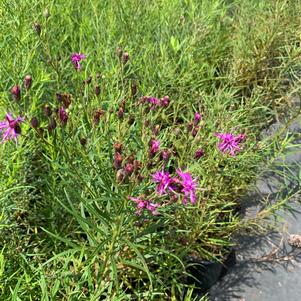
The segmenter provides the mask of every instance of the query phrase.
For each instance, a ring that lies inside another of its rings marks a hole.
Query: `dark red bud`
[[[135,122],[135,118],[134,115],[130,115],[128,120],[128,124],[131,125]]]
[[[192,130],[191,135],[192,133],[192,135],[194,138],[197,134],[199,130],[199,126],[195,126]]]
[[[59,118],[62,124],[62,125],[66,125],[68,120],[68,114],[64,108],[62,107],[61,107],[58,112],[59,114]]]
[[[37,129],[39,126],[39,122],[37,118],[35,117],[33,117],[30,122],[32,128]]]
[[[53,131],[56,127],[57,125],[55,119],[52,118],[50,121],[49,125],[48,126],[48,130],[49,132]]]
[[[132,97],[135,97],[137,94],[137,82],[135,81],[133,81],[131,85],[131,93]]]
[[[139,174],[137,173],[141,170],[142,166],[142,163],[140,161],[136,160],[135,159],[133,165],[134,163],[134,168],[135,174]]]
[[[189,132],[191,132],[193,129],[193,122],[189,122],[187,127]]]
[[[113,164],[115,169],[117,170],[121,168],[123,159],[122,158],[121,154],[119,152],[115,152],[114,157],[114,164]]]
[[[130,155],[129,157],[128,155],[127,162],[133,164],[135,159],[134,155]]]
[[[105,111],[101,109],[96,110],[93,114],[93,123],[96,125],[98,125],[100,121],[100,119],[105,113]]]
[[[127,63],[129,59],[129,55],[128,52],[124,52],[122,56],[122,63],[125,64]]]
[[[160,105],[163,107],[165,107],[169,106],[170,102],[169,96],[164,96],[160,101]]]
[[[95,88],[95,92],[96,96],[99,96],[100,94],[100,87],[98,84]]]
[[[21,98],[21,90],[19,86],[17,85],[13,86],[11,89],[11,93],[13,97],[16,101],[19,101]]]
[[[124,115],[124,110],[121,106],[118,111],[117,115],[119,119],[122,119]]]
[[[137,176],[138,182],[140,183],[146,178],[141,174],[139,173]]]
[[[24,77],[24,81],[23,82],[26,89],[29,90],[31,88],[32,82],[32,77],[31,75],[27,75]]]
[[[121,143],[117,142],[116,143],[115,142],[113,146],[115,150],[115,151],[121,154],[123,145]]]
[[[202,149],[198,149],[195,153],[194,159],[195,158],[197,160],[204,156],[204,151]]]
[[[80,144],[83,146],[85,146],[87,142],[87,139],[85,138],[80,138]]]
[[[46,104],[44,107],[44,112],[45,116],[50,117],[52,113],[52,111],[49,105]]]
[[[20,128],[19,124],[17,124],[14,126],[14,130],[17,134],[21,134],[21,126]]]
[[[124,168],[124,173],[125,171],[126,175],[131,176],[134,170],[134,168],[133,164],[129,163],[127,163]]]
[[[169,151],[165,150],[163,150],[160,154],[160,158],[164,161],[168,161],[171,156],[171,153]]]
[[[89,85],[92,81],[92,76],[90,76],[84,81],[84,85],[85,84]]]

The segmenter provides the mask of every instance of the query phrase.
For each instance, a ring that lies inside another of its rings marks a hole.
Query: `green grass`
[[[185,284],[187,256],[192,254],[200,258],[218,260],[227,252],[234,234],[249,226],[242,223],[238,214],[239,201],[267,161],[281,152],[290,141],[279,135],[262,141],[259,134],[274,120],[294,109],[290,103],[291,96],[299,92],[298,79],[300,64],[300,1],[270,0],[160,0],[152,1],[123,0],[55,1],[3,0],[0,5],[1,56],[0,61],[0,95],[1,119],[8,112],[26,117],[18,143],[8,142],[0,145],[0,201],[2,210],[0,218],[0,300],[179,300]],[[161,148],[171,150],[173,155],[166,168],[172,171],[182,166],[199,179],[198,201],[195,206],[183,206],[180,200],[168,206],[166,197],[157,197],[151,178],[152,173],[163,168],[162,161],[148,158],[148,142],[153,135],[152,128],[157,125],[160,129],[157,137],[161,142]],[[114,145],[117,141],[124,145],[123,157],[133,154],[142,164],[143,182],[133,177],[119,184],[113,165]],[[51,120],[42,113],[46,104],[54,110],[60,106],[55,93],[70,93],[73,101],[68,109],[69,119],[65,128],[59,124],[50,134],[47,129]],[[248,136],[236,157],[223,154],[217,148],[216,132],[244,133]],[[127,198],[143,194],[163,204],[159,216],[136,217],[133,202]],[[138,100],[144,95],[170,96],[170,107],[147,112]],[[186,130],[196,111],[204,116],[198,134],[194,137]],[[73,51],[87,54],[80,72],[76,72],[70,61]],[[22,86],[22,98],[19,103],[12,100],[10,89],[15,83]],[[123,65],[114,51],[118,47],[129,53],[129,61]],[[22,83],[26,74],[32,75],[33,85],[26,93]],[[93,122],[95,110],[105,110],[97,126]],[[29,121],[36,116],[40,123],[40,130],[32,129]],[[194,159],[194,152],[201,147],[206,153],[199,161]],[[117,112],[125,99],[125,113],[122,119],[117,118]],[[137,96],[133,95],[131,86],[137,84]],[[41,34],[37,34],[34,23],[40,24]],[[90,75],[93,79],[89,85],[83,83]],[[100,96],[95,95],[95,85],[100,87]],[[79,141],[84,138],[87,142],[84,147]],[[186,300],[193,300],[187,293]],[[45,17],[46,8],[50,15]]]

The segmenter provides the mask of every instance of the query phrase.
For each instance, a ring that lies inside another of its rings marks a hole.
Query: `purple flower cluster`
[[[245,140],[246,136],[247,135],[241,134],[234,136],[233,134],[229,133],[224,133],[226,134],[220,133],[216,133],[215,136],[218,137],[221,141],[218,145],[219,150],[224,153],[228,153],[232,156],[235,156],[237,151],[238,153],[241,149],[238,145],[243,141]]]
[[[158,107],[168,107],[170,103],[170,99],[169,96],[165,96],[160,99],[159,99],[155,97],[150,96],[145,96],[141,98],[141,103],[146,103],[150,104],[150,109],[153,110]]]
[[[145,209],[151,213],[153,215],[158,215],[157,209],[160,205],[156,203],[153,203],[148,200],[146,200],[139,198],[130,197],[128,198],[136,203],[136,214],[141,216],[143,209]]]
[[[86,55],[85,54],[77,53],[73,53],[70,58],[71,58],[71,61],[74,66],[76,70],[80,70],[81,68],[80,61],[86,58]]]

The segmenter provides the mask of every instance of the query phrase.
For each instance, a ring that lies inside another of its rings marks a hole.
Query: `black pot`
[[[221,262],[214,261],[210,261],[202,260],[198,258],[190,255],[187,259],[187,265],[186,270],[188,274],[185,284],[194,287],[193,296],[194,300],[200,300],[209,290],[219,280],[226,274],[229,268],[233,266],[236,262],[235,250],[231,249],[227,255],[223,258]],[[182,296],[182,300],[184,300],[188,289],[184,289]]]

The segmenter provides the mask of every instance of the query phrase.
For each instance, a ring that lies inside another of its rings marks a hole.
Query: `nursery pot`
[[[188,274],[187,278],[185,283],[190,286],[194,286],[193,296],[194,300],[200,300],[209,290],[213,285],[227,273],[228,269],[236,263],[235,249],[230,249],[227,255],[223,257],[221,261],[203,260],[197,257],[193,256],[188,256],[186,270]],[[183,290],[182,300],[184,301],[186,294],[187,289]]]

